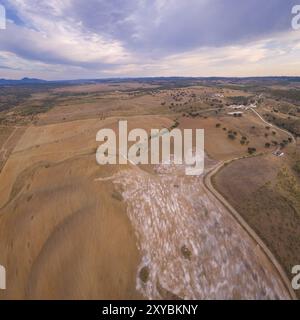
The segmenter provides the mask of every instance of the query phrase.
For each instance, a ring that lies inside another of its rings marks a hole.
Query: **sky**
[[[6,11],[6,30],[0,30],[0,78],[18,79],[25,77],[32,77],[50,80],[125,77],[174,76],[279,76],[283,75],[300,76],[300,31],[292,28],[292,8],[298,0],[144,0],[0,0]]]

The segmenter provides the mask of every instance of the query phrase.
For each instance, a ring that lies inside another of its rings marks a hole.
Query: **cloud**
[[[171,55],[155,61],[144,63],[141,61],[135,64],[126,65],[112,70],[107,70],[107,74],[138,76],[141,70],[143,70],[143,76],[177,76],[179,75],[192,76],[254,76],[299,75],[300,66],[300,62],[298,58],[300,55],[300,33],[293,33],[283,32],[275,35],[277,36],[250,42],[246,45],[242,44],[238,44],[212,48],[208,47],[199,48],[182,53]]]
[[[0,33],[0,39],[1,49],[11,51],[27,59],[40,60],[44,60],[51,63],[61,63],[65,64],[93,66],[100,65],[104,63],[108,64],[117,62],[120,63],[126,62],[126,53],[118,40],[112,40],[108,41],[102,36],[88,30],[83,30],[81,24],[71,19],[65,19],[65,14],[67,10],[69,1],[64,2],[55,0],[47,1],[47,5],[42,4],[38,1],[31,0],[25,1],[18,0],[14,1],[16,6],[16,11],[22,20],[27,22],[25,27],[17,25],[13,23],[9,23],[5,32]]]
[[[90,0],[88,5],[82,1],[76,0],[72,4],[71,16],[82,22],[84,26],[95,32],[103,33],[110,37],[119,39],[125,47],[140,52],[150,52],[154,54],[167,54],[186,51],[203,46],[221,46],[239,42],[252,40],[259,37],[289,29],[291,24],[291,9],[294,1],[286,0],[274,0],[270,1],[252,0],[237,1],[233,0],[191,0],[187,1],[169,0],[139,1],[135,0],[119,1],[104,1]]]
[[[0,59],[1,73],[7,68],[6,74],[13,76],[14,67],[47,78],[51,77],[60,78],[117,76],[170,75],[212,75],[222,71],[224,75],[235,74],[243,74],[240,66],[244,66],[245,74],[255,67],[251,72],[263,72],[265,66],[281,57],[281,64],[291,63],[290,57],[294,59],[294,68],[298,66],[294,53],[299,45],[299,33],[291,30],[291,9],[294,4],[292,0],[274,0],[270,1],[252,0],[239,1],[233,0],[191,0],[187,1],[175,0],[94,0],[85,1],[77,0],[50,0],[46,1],[30,0],[7,0],[3,2],[8,9],[9,20],[6,31],[0,32],[0,53],[10,54],[10,64],[4,59]],[[281,69],[277,66],[272,71],[265,68],[265,72],[277,72]]]

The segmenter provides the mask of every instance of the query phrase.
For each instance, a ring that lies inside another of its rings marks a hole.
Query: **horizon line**
[[[300,76],[290,75],[282,75],[270,76],[266,75],[264,76],[135,76],[113,77],[87,78],[62,79],[49,80],[40,78],[32,78],[28,77],[18,78],[0,78],[0,81],[9,81],[13,82],[30,81],[56,82],[84,81],[115,80],[127,80],[150,79],[197,79],[195,80],[204,79],[259,79],[274,78],[272,79],[281,78],[299,78],[300,80]]]

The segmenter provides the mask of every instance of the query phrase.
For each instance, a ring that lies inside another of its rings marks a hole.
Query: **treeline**
[[[269,89],[269,94],[278,99],[285,99],[289,101],[294,102],[300,103],[300,90],[294,89],[285,90],[275,89]]]
[[[32,91],[30,90],[23,90],[25,89],[20,90],[20,88],[10,87],[0,87],[0,112],[8,110],[14,107],[18,106],[31,96]]]
[[[288,131],[297,137],[300,137],[300,120],[298,117],[297,119],[293,118],[281,118],[274,116],[270,114],[265,114],[266,119],[270,122],[271,122],[277,126]]]
[[[247,105],[251,103],[254,103],[255,101],[254,97],[252,96],[232,96],[234,97],[230,97],[229,100],[232,104],[239,105]]]

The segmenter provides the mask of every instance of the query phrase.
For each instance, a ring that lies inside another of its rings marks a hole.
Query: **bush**
[[[191,252],[185,245],[181,247],[181,252],[184,257],[185,258],[189,260],[191,260],[192,253]]]
[[[145,283],[149,280],[149,274],[150,274],[148,266],[144,266],[140,271],[139,276],[141,280]]]
[[[123,197],[119,192],[115,191],[114,191],[111,196],[113,196],[111,197],[118,201],[123,201]]]
[[[265,142],[265,147],[268,148],[270,148],[271,144],[267,142],[266,144]]]
[[[248,149],[248,153],[251,154],[255,153],[256,152],[256,148],[249,147]]]
[[[300,175],[300,161],[299,159],[293,167],[294,171],[299,175]]]

